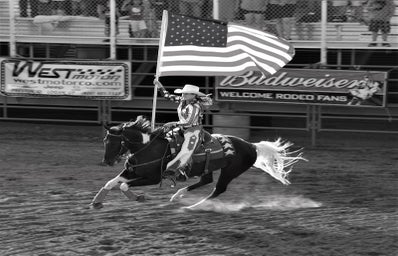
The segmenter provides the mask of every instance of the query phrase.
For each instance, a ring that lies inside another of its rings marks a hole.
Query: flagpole
[[[219,6],[220,5],[219,0],[213,0],[213,19],[219,19],[219,9],[220,11]]]
[[[157,81],[159,78],[159,69],[161,65],[161,57],[163,53],[163,47],[165,40],[166,30],[167,28],[168,14],[167,10],[163,10],[161,28],[159,40],[158,54],[156,71],[155,78]],[[153,102],[152,111],[151,128],[153,132],[155,125],[156,110],[157,98],[157,86],[155,83],[154,89]]]

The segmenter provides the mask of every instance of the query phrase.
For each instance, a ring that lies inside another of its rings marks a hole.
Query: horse
[[[226,191],[230,182],[252,167],[259,168],[286,185],[290,184],[287,176],[291,171],[294,164],[301,160],[306,160],[303,156],[302,149],[291,151],[292,143],[287,141],[283,142],[280,138],[275,141],[261,141],[257,143],[251,143],[235,136],[216,134],[210,134],[205,131],[204,142],[194,153],[190,166],[190,170],[186,172],[187,179],[198,175],[201,179],[196,183],[179,189],[171,198],[171,202],[181,197],[187,192],[213,182],[213,172],[221,170],[215,187],[208,196],[196,203],[185,208],[191,209],[208,200],[214,199]],[[146,200],[144,196],[136,194],[129,189],[138,186],[156,185],[162,182],[162,173],[173,157],[173,153],[176,149],[170,138],[170,132],[166,131],[161,127],[152,131],[150,122],[144,116],[138,116],[135,121],[126,122],[113,126],[105,126],[106,132],[104,139],[104,146],[105,150],[102,162],[106,165],[113,165],[126,151],[130,153],[120,174],[106,183],[95,196],[90,204],[92,208],[103,208],[103,201],[110,190],[120,184],[120,190],[130,199],[140,201]]]

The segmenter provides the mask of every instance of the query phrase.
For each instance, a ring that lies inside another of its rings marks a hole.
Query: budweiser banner
[[[236,76],[218,77],[218,82],[216,88],[216,100],[221,101],[264,102],[292,103],[305,104],[330,105],[371,106],[384,107],[386,102],[386,83],[387,73],[375,71],[350,71],[318,69],[282,69],[274,75],[264,77],[261,73],[249,72],[241,76]]]
[[[0,87],[0,93],[7,96],[22,97],[72,97],[94,99],[131,100],[131,91],[129,83],[130,79],[130,64],[127,62],[108,62],[68,61],[31,61],[16,59],[0,59],[1,80]]]

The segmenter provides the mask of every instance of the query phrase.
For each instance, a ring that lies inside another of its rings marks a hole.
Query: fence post
[[[320,55],[321,57],[320,62],[322,65],[326,65],[327,63],[327,47],[326,43],[327,37],[326,39],[327,25],[327,0],[322,0],[321,7],[321,51]]]
[[[99,123],[102,125],[109,124],[111,121],[111,105],[109,100],[100,100],[99,103],[99,115],[98,113]],[[105,132],[103,129],[103,133],[102,136]]]
[[[311,105],[310,108],[310,121],[311,139],[311,146],[315,147],[316,145],[316,137],[318,129],[318,125],[317,110],[318,106],[314,105]]]
[[[10,47],[9,49],[10,57],[16,57],[16,46],[15,31],[16,33],[15,24],[15,12],[14,7],[15,1],[11,0],[9,0],[9,13],[10,31]]]
[[[116,7],[115,0],[109,0],[110,2],[110,58],[111,60],[115,60],[116,58],[116,18],[117,20]]]
[[[116,58],[116,33],[117,30],[116,25],[116,21],[117,17],[116,6],[115,0],[109,0],[110,2],[110,50],[109,55],[110,53],[109,59],[111,60],[115,60]],[[100,103],[100,122],[102,125],[107,124],[112,121],[111,120],[111,101],[109,100],[101,100]]]
[[[219,14],[220,9],[219,11],[219,0],[213,0],[213,19],[219,19],[220,15]]]

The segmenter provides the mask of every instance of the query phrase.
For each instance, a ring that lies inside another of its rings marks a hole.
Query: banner
[[[387,72],[369,71],[354,71],[338,70],[316,69],[282,69],[273,75],[265,76],[258,72],[249,72],[241,76],[236,76],[218,77],[218,82],[216,85],[216,101],[261,102],[295,103],[299,104],[330,105],[366,106],[379,107],[385,107],[386,103],[386,86]]]
[[[74,61],[38,61],[15,59],[0,59],[0,68],[1,74],[0,93],[6,96],[19,97],[69,97],[91,99],[131,100],[130,75],[130,63],[126,62]]]

